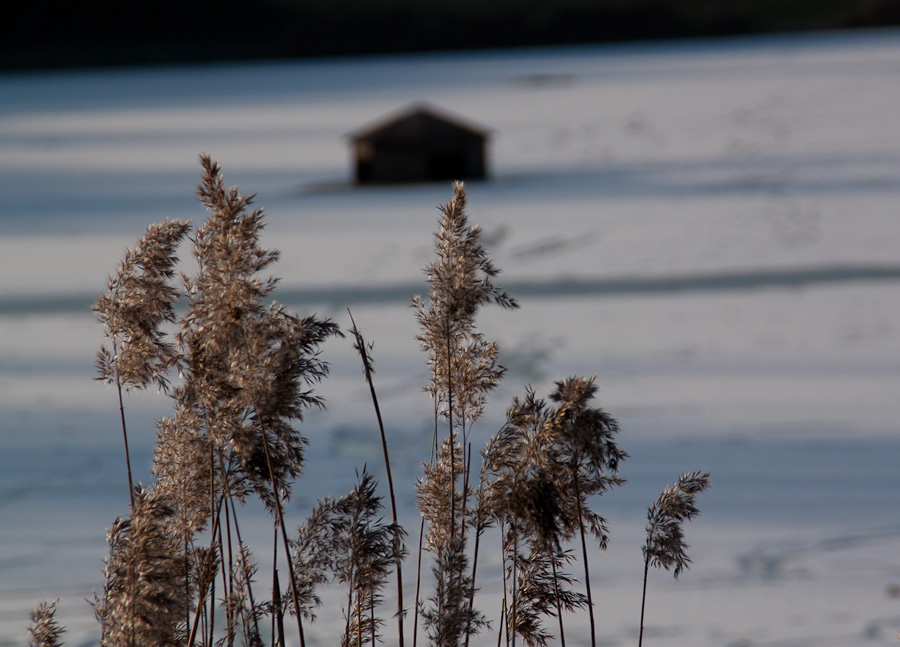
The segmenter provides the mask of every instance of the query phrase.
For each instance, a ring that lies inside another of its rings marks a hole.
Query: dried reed
[[[562,467],[557,476],[564,484],[560,489],[564,505],[570,512],[565,518],[575,520],[581,543],[587,605],[592,647],[596,646],[596,626],[593,604],[586,535],[589,531],[596,539],[601,549],[605,550],[608,540],[605,520],[590,510],[587,497],[603,494],[613,487],[622,485],[625,481],[618,472],[620,462],[628,455],[617,447],[615,437],[619,430],[617,421],[604,410],[589,406],[597,391],[596,378],[571,377],[556,383],[556,389],[549,398],[559,404],[554,412],[552,425],[558,462]],[[562,529],[567,539],[572,535],[574,528],[569,524]]]
[[[45,601],[39,604],[31,613],[31,624],[29,628],[30,639],[28,647],[61,647],[60,638],[65,629],[60,626],[55,618],[57,600],[51,602]]]
[[[492,303],[508,309],[518,308],[517,302],[493,282],[499,272],[482,245],[480,227],[468,225],[467,198],[464,186],[458,182],[453,185],[454,197],[441,208],[441,216],[434,242],[435,260],[424,269],[431,290],[427,298],[415,297],[411,302],[421,329],[417,338],[426,354],[431,376],[425,390],[433,395],[436,413],[447,420],[447,434],[417,487],[419,507],[428,526],[425,546],[435,557],[436,592],[427,606],[416,599],[416,613],[422,612],[432,642],[443,647],[454,647],[484,624],[482,618],[470,603],[474,577],[468,573],[467,540],[471,493],[468,486],[470,466],[467,457],[468,431],[483,411],[486,397],[506,371],[500,363],[498,344],[486,339],[476,328],[476,317],[481,307]]]
[[[161,624],[171,631],[168,640],[193,643],[199,629],[204,643],[212,643],[216,571],[222,570],[227,642],[232,643],[238,615],[247,620],[272,607],[280,592],[273,589],[273,605],[248,603],[252,568],[248,550],[239,544],[237,560],[233,548],[233,500],[244,501],[254,493],[275,517],[276,537],[288,547],[282,503],[290,498],[292,484],[302,469],[305,440],[295,425],[308,407],[322,407],[310,387],[328,373],[317,349],[326,338],[340,333],[336,325],[316,317],[296,318],[276,304],[265,305],[278,280],[258,276],[278,258],[278,253],[258,245],[263,225],[261,210],[250,211],[252,196],[242,196],[235,187],[225,188],[219,166],[207,156],[200,156],[204,174],[198,190],[201,203],[212,212],[192,237],[193,254],[199,270],[194,275],[183,275],[183,289],[172,285],[177,247],[187,235],[188,225],[181,221],[150,227],[136,249],[128,252],[95,308],[111,339],[111,350],[104,347],[97,358],[101,378],[122,388],[143,388],[154,382],[173,399],[174,414],[158,423],[158,441],[154,451],[155,500],[165,501],[172,513],[165,516],[182,595],[197,605],[192,622],[188,609],[179,610],[177,628]],[[137,620],[122,620],[137,605],[135,574],[121,573],[119,553],[138,540],[144,529],[135,508],[131,519],[117,522],[111,531],[111,556],[105,597],[97,605],[105,640],[120,641],[115,632],[129,626],[128,645],[138,639]],[[293,609],[301,609],[290,550],[283,550],[290,574]],[[255,643],[258,622],[243,622],[245,639]],[[208,548],[196,545],[199,533],[212,522]],[[176,320],[173,303],[182,295],[186,298],[186,313]],[[182,383],[170,390],[168,370],[178,368]],[[162,330],[162,323],[176,323],[177,333],[170,340]],[[300,641],[304,642],[300,613],[297,614]]]
[[[169,531],[169,521],[175,512],[155,491],[136,488],[135,504],[130,517],[117,519],[108,533],[110,552],[106,564],[106,578],[103,598],[95,603],[95,614],[101,624],[102,643],[111,647],[151,647],[175,647],[182,644],[184,639],[180,622],[184,618],[187,599],[185,595],[184,574],[178,543]]]
[[[351,333],[354,339],[354,348],[360,356],[362,362],[364,375],[369,388],[379,430],[384,461],[393,523],[399,528],[398,514],[387,441],[384,425],[373,379],[374,369],[371,354],[373,344],[367,344],[362,334],[357,327],[349,308],[348,312],[351,322]],[[404,647],[404,619],[406,612],[404,605],[403,592],[402,560],[400,557],[403,551],[398,533],[396,539],[395,553],[397,557],[395,565],[396,574],[398,607],[396,614],[398,625],[398,647]]]
[[[507,413],[507,422],[489,442],[483,454],[490,477],[486,499],[491,515],[506,528],[502,541],[502,551],[507,564],[507,585],[510,589],[511,600],[507,613],[507,636],[514,643],[516,636],[520,636],[531,646],[544,645],[549,633],[540,626],[540,615],[556,614],[560,629],[560,642],[564,644],[563,612],[583,605],[582,596],[564,588],[572,579],[558,570],[564,562],[560,541],[563,531],[570,523],[568,510],[559,504],[565,500],[563,489],[567,484],[559,476],[559,460],[555,442],[554,411],[529,388],[524,399],[515,398]],[[551,611],[547,601],[554,603]]]
[[[314,317],[298,318],[270,300],[278,279],[259,275],[278,259],[278,252],[261,247],[262,210],[250,210],[254,198],[224,186],[220,166],[204,154],[198,196],[211,215],[189,238],[190,225],[181,221],[153,225],[123,259],[94,308],[108,336],[96,360],[100,378],[117,389],[130,497],[130,514],[111,525],[104,591],[94,602],[104,647],[263,646],[262,626],[271,625],[270,645],[285,645],[284,615],[295,615],[301,647],[305,644],[303,621],[315,621],[319,585],[337,581],[348,587],[341,647],[376,646],[383,623],[377,612],[390,571],[397,571],[398,645],[404,645],[401,563],[406,553],[398,516],[385,427],[374,386],[371,350],[350,315],[353,338],[375,409],[387,475],[392,523],[384,523],[374,478],[364,470],[349,495],[320,500],[292,538],[287,535],[284,506],[303,467],[306,440],[298,428],[307,409],[324,405],[311,388],[329,373],[318,349],[327,338],[342,335],[335,323]],[[497,344],[478,332],[475,319],[483,306],[517,309],[518,303],[494,283],[499,271],[484,250],[479,227],[469,225],[464,185],[455,182],[453,198],[443,206],[434,244],[436,259],[425,268],[430,294],[411,300],[431,375],[425,389],[433,397],[435,422],[433,453],[415,487],[422,519],[417,560],[421,566],[423,549],[432,554],[433,594],[420,600],[421,572],[417,572],[413,646],[421,614],[430,643],[436,647],[467,647],[471,635],[488,627],[488,620],[474,607],[480,539],[493,524],[499,526],[504,584],[498,643],[546,647],[555,636],[544,624],[547,617],[557,617],[560,645],[565,645],[564,615],[587,607],[593,647],[596,634],[586,536],[591,535],[604,550],[609,539],[605,519],[590,508],[596,497],[625,482],[618,469],[628,455],[617,447],[618,422],[595,404],[596,378],[571,377],[559,382],[547,401],[537,398],[530,387],[508,407],[506,422],[484,447],[478,485],[471,488],[471,428],[482,415],[488,395],[504,375]],[[676,578],[689,564],[680,524],[699,513],[693,498],[708,487],[709,473],[691,472],[663,492],[649,510],[639,645],[642,639],[649,566],[673,569]],[[122,392],[154,385],[171,400],[173,414],[158,421],[152,468],[155,484],[149,488],[133,485]],[[273,516],[272,589],[269,600],[253,590],[257,569],[241,533],[236,504],[256,497]],[[57,647],[62,630],[54,619],[55,603],[43,603],[32,613],[32,647]],[[189,239],[198,270],[174,284],[178,247]],[[569,568],[577,559],[567,546],[579,535],[586,592],[575,591]],[[280,549],[288,571],[287,590],[283,591],[278,566]],[[217,637],[217,607],[224,613],[224,636]],[[184,300],[184,314],[176,317],[175,302]],[[173,388],[168,380],[176,369],[180,379]]]
[[[709,472],[694,471],[681,475],[675,485],[665,488],[648,510],[647,534],[643,552],[645,558],[639,641],[639,647],[642,643],[648,574],[650,566],[669,570],[674,567],[673,576],[677,579],[683,570],[689,567],[690,561],[687,552],[688,545],[684,542],[683,523],[692,519],[700,513],[695,504],[695,499],[698,494],[709,488]]]
[[[110,341],[111,347],[101,346],[97,359],[99,379],[116,386],[124,448],[130,503],[133,508],[135,501],[123,395],[123,389],[142,389],[155,382],[162,391],[168,386],[167,372],[178,363],[179,357],[172,343],[166,340],[161,325],[175,320],[173,305],[180,293],[171,283],[177,261],[176,250],[190,227],[187,222],[179,220],[150,226],[136,248],[128,249],[116,272],[108,281],[108,293],[100,296],[93,307]]]

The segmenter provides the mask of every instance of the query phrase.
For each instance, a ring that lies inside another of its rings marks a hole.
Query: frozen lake
[[[480,328],[499,342],[509,373],[475,432],[475,448],[498,428],[510,398],[531,383],[540,395],[568,375],[598,375],[601,405],[620,420],[628,485],[596,502],[612,527],[611,549],[592,563],[600,637],[605,645],[636,645],[642,566],[640,550],[646,506],[684,470],[709,469],[713,487],[698,501],[703,514],[686,529],[694,565],[677,583],[664,573],[654,574],[649,592],[646,645],[721,647],[896,644],[900,623],[900,224],[900,31],[675,43],[126,70],[0,75],[0,647],[27,645],[28,611],[41,600],[57,598],[68,645],[95,644],[99,633],[84,599],[100,588],[107,526],[128,508],[115,394],[94,380],[93,360],[103,336],[89,309],[128,244],[132,246],[149,222],[206,215],[194,197],[201,151],[221,161],[227,181],[256,196],[268,219],[263,243],[281,250],[279,300],[302,313],[315,311],[348,326],[348,305],[365,336],[375,343],[376,378],[408,531],[416,525],[412,485],[429,447],[431,403],[420,391],[427,375],[408,298],[423,289],[421,268],[428,262],[438,206],[452,196],[449,184],[351,188],[347,133],[412,102],[425,101],[490,129],[491,180],[469,184],[471,219],[482,226],[504,286],[522,303],[519,312],[484,312]],[[297,485],[289,523],[296,525],[319,496],[344,494],[364,462],[381,477],[380,451],[365,383],[349,341],[332,340],[323,349],[333,374],[319,389],[329,410],[309,416],[303,428],[310,441],[307,470]],[[170,412],[165,397],[142,393],[127,400],[135,468],[147,481],[154,419]],[[491,615],[500,587],[496,556],[485,558],[478,603]],[[326,613],[307,633],[316,646],[337,641],[336,618]],[[246,510],[261,553],[271,532],[264,514]],[[570,645],[589,645],[585,617],[575,616],[566,634]]]

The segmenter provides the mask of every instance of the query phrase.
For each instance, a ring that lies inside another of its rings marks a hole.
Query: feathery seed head
[[[108,383],[117,383],[127,388],[143,389],[153,381],[164,391],[168,384],[167,373],[179,360],[175,347],[167,341],[161,328],[164,323],[174,321],[174,304],[181,292],[170,283],[177,263],[177,248],[189,230],[189,224],[184,220],[167,221],[149,227],[135,249],[128,249],[116,272],[109,280],[107,293],[99,297],[93,307],[111,342],[111,347],[102,346],[97,357],[98,378]]]
[[[28,647],[58,647],[62,645],[60,638],[65,629],[59,625],[55,618],[57,600],[51,602],[45,601],[39,604],[31,613],[31,624],[29,628],[30,639]]]
[[[478,309],[490,303],[514,310],[519,304],[492,281],[499,273],[482,245],[480,228],[468,224],[465,187],[458,182],[454,184],[454,197],[442,207],[439,228],[435,235],[434,247],[437,259],[425,268],[426,277],[431,289],[427,299],[416,296],[412,302],[421,331],[417,337],[427,354],[432,376],[426,390],[437,397],[445,415],[449,415],[450,399],[457,419],[468,423],[477,419],[483,408],[486,395],[506,371],[499,363],[497,345],[488,341],[474,328]]]
[[[319,345],[330,336],[341,334],[335,323],[313,317],[300,318],[289,314],[278,304],[264,305],[278,281],[273,277],[262,279],[258,275],[279,257],[277,252],[259,246],[263,223],[261,210],[247,211],[254,196],[242,196],[235,187],[225,188],[220,166],[205,155],[201,157],[204,173],[197,191],[201,201],[212,213],[197,231],[193,250],[199,266],[197,275],[185,279],[189,296],[188,310],[176,339],[185,358],[183,398],[202,415],[204,429],[237,473],[229,482],[236,494],[251,488],[272,510],[277,506],[275,492],[285,499],[290,497],[291,485],[302,469],[306,440],[295,427],[308,407],[322,407],[323,401],[309,387],[327,376],[328,366],[319,356]]]
[[[108,534],[110,552],[106,565],[106,579],[103,599],[95,603],[95,613],[101,623],[104,644],[113,647],[176,647],[180,645],[183,628],[178,625],[185,616],[187,601],[185,590],[186,569],[179,551],[178,541],[169,533],[169,522],[174,512],[153,490],[146,490],[136,487],[135,505],[130,518],[116,520]]]
[[[507,626],[525,641],[527,647],[546,647],[554,637],[543,624],[543,618],[557,615],[559,607],[569,612],[582,608],[588,603],[585,595],[570,589],[575,580],[562,569],[574,559],[569,551],[548,551],[534,545],[527,551],[513,550],[511,542],[507,542],[508,565],[507,570],[509,579],[516,572],[516,593],[506,615]]]
[[[695,504],[696,495],[706,490],[709,486],[709,472],[694,471],[682,475],[674,486],[666,487],[648,510],[647,538],[643,550],[645,558],[650,565],[668,570],[674,568],[673,574],[676,579],[690,564],[682,527],[683,522],[691,520],[700,513]]]

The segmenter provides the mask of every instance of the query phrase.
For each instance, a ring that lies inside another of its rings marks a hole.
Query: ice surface
[[[227,181],[255,194],[268,215],[264,243],[281,249],[279,299],[302,312],[317,311],[348,325],[347,305],[375,349],[376,381],[390,435],[404,517],[414,526],[412,483],[428,450],[430,405],[420,391],[426,374],[408,298],[423,290],[421,268],[428,262],[437,205],[449,199],[449,185],[352,188],[346,134],[410,102],[425,100],[491,130],[491,180],[469,184],[471,213],[522,310],[484,313],[480,327],[499,342],[510,372],[475,432],[475,447],[497,428],[510,397],[531,383],[540,395],[567,374],[598,374],[602,404],[621,421],[629,485],[597,502],[612,527],[612,548],[593,560],[600,637],[605,645],[635,644],[640,598],[640,547],[645,506],[683,470],[711,469],[712,488],[699,503],[704,514],[687,529],[694,567],[677,582],[658,572],[651,581],[646,644],[714,646],[894,644],[900,625],[900,474],[900,218],[900,32],[885,32],[301,62],[15,74],[0,79],[0,645],[25,645],[28,610],[43,599],[56,599],[71,646],[96,641],[97,629],[84,599],[100,586],[106,527],[127,507],[114,393],[93,380],[92,361],[103,335],[88,309],[121,255],[151,221],[205,217],[193,196],[202,151],[222,161]],[[342,495],[363,463],[380,476],[380,450],[358,361],[348,342],[332,340],[324,348],[333,376],[319,388],[330,408],[306,420],[310,459],[290,512],[295,524],[320,495]],[[128,398],[135,467],[146,481],[155,418],[169,413],[163,396],[139,393]],[[482,609],[497,611],[498,557],[488,551],[480,577]],[[336,641],[336,617],[327,613],[308,632],[313,645]],[[251,535],[266,547],[270,528],[260,510],[247,509]],[[567,638],[571,645],[587,645],[586,618],[573,616]]]

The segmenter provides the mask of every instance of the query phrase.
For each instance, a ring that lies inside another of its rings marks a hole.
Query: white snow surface
[[[363,188],[352,187],[347,134],[410,103],[423,101],[491,130],[489,181],[469,183],[470,213],[521,310],[482,312],[479,327],[499,343],[509,372],[474,432],[475,451],[499,426],[510,398],[530,385],[541,395],[568,375],[597,375],[601,405],[619,419],[628,485],[595,501],[611,526],[611,548],[591,561],[600,645],[636,645],[642,571],[641,546],[646,506],[684,470],[710,469],[713,487],[698,502],[703,514],[686,528],[694,565],[676,582],[665,571],[651,574],[645,644],[723,647],[896,644],[900,621],[900,164],[900,31],[875,31],[669,43],[159,68],[6,74],[0,81],[0,647],[27,645],[28,611],[42,599],[57,599],[67,645],[96,644],[99,633],[84,598],[101,589],[106,527],[128,507],[115,393],[94,380],[93,358],[104,337],[89,308],[123,253],[152,221],[205,217],[194,196],[201,151],[221,161],[227,182],[253,194],[267,216],[263,244],[280,249],[278,299],[299,313],[318,312],[348,327],[347,306],[374,348],[376,386],[387,425],[402,513],[411,536],[418,526],[412,485],[429,448],[431,403],[421,390],[427,375],[408,298],[424,291],[422,268],[429,262],[438,206],[452,196],[449,183]],[[369,394],[349,340],[331,340],[322,349],[333,373],[318,389],[329,408],[304,420],[309,459],[289,511],[296,525],[320,496],[344,494],[364,464],[382,479],[383,470]],[[139,392],[126,400],[135,469],[148,482],[154,419],[169,413],[166,397]],[[500,590],[498,550],[489,548],[481,559],[479,607],[496,618]],[[306,630],[311,646],[338,641],[342,593],[329,591],[319,621]],[[248,506],[246,523],[264,574],[271,528],[263,513]],[[567,618],[567,644],[590,645],[585,613]],[[386,608],[385,642],[394,642],[393,608]],[[496,644],[491,631],[474,644]]]

